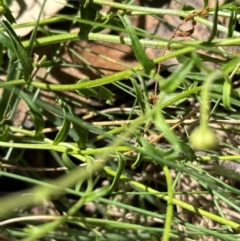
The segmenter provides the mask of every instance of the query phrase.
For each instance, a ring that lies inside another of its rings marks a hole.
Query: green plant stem
[[[172,178],[168,167],[165,165],[163,168],[164,173],[166,178],[167,188],[168,195],[167,208],[166,217],[164,226],[163,239],[161,240],[165,241],[168,241],[170,237],[171,228],[173,213],[173,196],[174,198],[173,189]]]
[[[118,229],[129,230],[134,230],[138,231],[140,230],[148,232],[159,233],[160,235],[163,231],[163,229],[159,228],[144,226],[136,224],[129,223],[111,220],[95,218],[81,217],[72,216],[68,216],[67,222],[77,225],[81,227],[88,225],[96,226],[104,228],[105,227],[109,227]],[[20,222],[24,221],[26,222],[32,220],[38,220],[49,221],[56,220],[60,218],[59,216],[51,215],[35,215],[33,216],[21,217],[10,219],[7,220],[0,223],[0,225],[4,226],[8,224]],[[236,239],[234,238],[229,237],[229,234],[221,234],[216,231],[212,230],[208,230],[208,234],[210,235],[219,237],[222,240],[236,241]],[[175,240],[179,240],[180,236],[181,235],[173,234],[173,233],[169,236]],[[199,234],[198,232],[204,233],[204,228],[200,228],[198,227],[197,231],[195,232],[194,233],[195,235]],[[189,241],[195,241],[192,239],[187,238],[184,240]],[[196,229],[190,225],[189,224],[190,229]],[[108,201],[103,203],[110,203],[109,199]],[[185,234],[189,234],[187,230]],[[118,205],[122,205],[120,204],[118,203]],[[193,234],[193,232],[189,231],[192,233]]]
[[[160,15],[168,15],[184,17],[184,18],[188,16],[189,14],[193,12],[194,11],[188,11],[190,12],[172,9],[154,8],[152,8],[144,7],[132,5],[123,4],[104,0],[93,0],[93,2],[97,4],[110,6],[119,9],[124,10],[131,11],[131,14],[136,15],[143,14],[147,15],[151,14]],[[213,28],[213,24],[212,22],[200,17],[194,17],[195,21],[203,24],[211,28]],[[229,29],[225,27],[219,24],[218,23],[217,28],[218,30],[227,34]],[[240,33],[236,31],[234,31],[233,36],[235,37],[239,37]]]
[[[116,174],[108,191],[109,194],[114,190],[117,185],[122,174],[126,163],[124,157],[122,156],[118,153],[117,152],[118,158],[118,168],[116,172]]]
[[[50,36],[45,37],[37,38],[34,44],[35,47],[42,46],[59,43],[69,41],[78,41],[79,37],[77,32],[73,32],[75,33],[67,33]],[[131,40],[129,37],[113,36],[115,35],[106,34],[94,33],[90,33],[88,36],[88,40],[97,41],[101,41],[115,43],[130,45],[131,45]],[[211,42],[211,46],[238,46],[240,41],[240,33],[239,35],[238,33],[237,38],[225,39],[215,39]],[[171,46],[171,49],[180,49],[184,47],[185,46],[192,46],[192,47],[201,45],[205,41],[203,40],[181,41],[176,41],[172,40]],[[156,40],[152,40],[140,39],[140,43],[145,47],[157,48],[161,48],[164,49],[168,44],[168,38],[164,41]],[[23,46],[25,47],[29,47],[29,40],[27,40],[22,42]]]
[[[107,0],[93,0],[93,2],[100,5],[104,5],[116,8],[116,9],[127,10],[128,12],[131,11],[148,14],[165,15],[171,15],[185,17],[192,12],[188,12],[179,10],[168,9],[158,8],[145,7],[127,4],[124,4],[115,2],[111,2]]]
[[[134,6],[121,4],[120,7],[116,7],[119,9],[134,9],[130,12],[132,16],[133,15],[144,15],[148,14],[165,15],[178,16],[185,17],[190,13],[193,11],[186,12],[188,11],[175,10],[171,9],[164,9],[150,8]],[[61,15],[57,14],[57,16],[52,17],[45,19],[40,20],[39,25],[45,25],[53,23],[57,23],[65,21],[73,21],[80,22],[81,18],[78,16],[72,15],[74,16],[68,15]],[[11,25],[15,29],[24,28],[33,26],[33,28],[36,24],[37,23],[35,21],[29,22]],[[223,11],[219,10],[218,12],[218,16],[220,16],[230,18],[231,14],[230,12]],[[98,4],[100,4],[100,2],[104,2],[104,4],[110,6],[110,5],[119,6],[119,3],[112,3],[108,1],[100,1],[98,0]],[[226,29],[222,28],[224,26],[218,25],[225,33]],[[213,15],[214,13],[215,12],[209,11],[209,15]],[[240,14],[237,14],[236,17],[238,19],[240,18]],[[199,22],[203,22],[200,19]],[[207,26],[210,24],[211,26],[210,22]],[[97,24],[99,23],[94,22]],[[205,22],[202,23],[205,24]],[[1,27],[0,30],[2,30]]]
[[[37,227],[37,233],[36,230],[36,226],[34,229],[30,229],[30,232],[33,231],[33,234],[21,240],[22,241],[33,241],[44,236],[46,233],[50,232],[58,227],[62,224],[66,222],[67,222],[69,216],[73,216],[75,213],[79,211],[79,210],[84,204],[86,202],[85,195],[77,201],[68,211],[66,215],[62,215],[61,218],[58,218],[54,220],[54,221],[50,223],[46,223],[42,225]],[[89,172],[89,175],[92,175],[92,173],[90,174]],[[87,192],[86,194],[88,194]]]
[[[79,82],[75,84],[65,85],[53,84],[49,84],[38,82],[31,82],[31,85],[37,88],[50,90],[57,91],[74,91],[82,89],[86,89],[90,88],[104,85],[112,83],[120,80],[125,79],[135,74],[136,71],[142,71],[142,67],[141,65],[137,65],[131,69],[128,69],[124,71],[114,74],[98,79],[88,81],[84,82]],[[157,58],[152,61],[156,64],[171,58],[184,54],[188,53],[196,49],[193,47],[186,47]],[[14,80],[7,82],[0,82],[0,87],[20,85],[25,84],[24,78],[19,80]]]
[[[157,108],[162,109],[163,109],[170,105],[171,105],[182,99],[183,99],[193,94],[201,91],[202,87],[200,86],[201,87],[196,87],[188,90],[184,92],[179,94],[171,99],[163,103]],[[129,128],[129,124],[121,126],[117,128],[115,128],[115,129],[100,135],[90,140],[89,143],[92,143],[100,140],[106,137],[106,136],[119,133]],[[147,119],[146,116],[141,116],[131,122],[131,124],[140,123],[142,123]],[[152,114],[154,110],[151,110],[148,114],[149,116],[152,115]]]
[[[160,108],[163,109],[170,105],[174,104],[176,102],[189,96],[193,94],[201,91],[202,87],[200,86],[201,87],[196,87],[188,90],[184,92],[179,94],[171,99],[161,104]],[[93,143],[109,136],[110,135],[116,134],[121,132],[129,128],[129,124],[127,124],[114,129],[109,131],[104,134],[99,135],[88,141],[88,143]],[[141,116],[131,122],[131,125],[139,124],[144,122],[145,117],[143,116]],[[22,129],[20,129],[19,132],[25,134],[29,136],[34,136],[35,134],[35,132],[30,131]],[[18,128],[14,127],[10,127],[11,130],[15,132],[18,132]],[[10,145],[12,143],[6,143],[6,145]],[[152,113],[148,113],[149,115]],[[1,82],[0,84],[1,86]],[[0,145],[1,147],[1,143]]]
[[[63,17],[65,16],[58,16],[52,17],[45,19],[43,19],[39,21],[39,25],[46,25],[54,23],[65,22],[66,20],[71,21],[75,21],[81,18],[78,17],[69,15],[70,16]],[[35,27],[36,23],[36,21],[32,21],[32,22],[21,23],[12,25],[13,29],[16,29],[30,27]]]
[[[114,148],[112,147],[95,148],[93,149],[80,150],[74,146],[67,143],[61,143],[57,146],[49,144],[42,144],[22,143],[16,143],[4,142],[0,141],[0,147],[11,147],[21,149],[29,149],[48,150],[57,151],[62,153],[65,152],[72,155],[91,155],[109,152],[113,153],[114,152],[126,152],[131,151],[134,149],[128,146],[119,146]],[[217,156],[218,160],[227,160],[238,161],[239,163],[240,155],[234,155],[229,156]],[[213,157],[211,156],[202,156],[197,158],[198,161],[209,161],[213,159]],[[139,118],[135,120],[139,121]],[[124,128],[122,131],[126,129],[128,128]]]
[[[50,150],[57,151],[62,153],[65,152],[69,154],[73,154],[88,155],[92,155],[109,151],[114,152],[123,152],[132,151],[132,148],[125,146],[119,146],[114,148],[112,147],[95,148],[93,149],[81,150],[72,145],[68,145],[67,143],[59,143],[59,145],[43,144],[22,143],[16,143],[4,142],[0,141],[0,146],[3,147],[10,147],[22,149],[31,149],[46,150]]]
[[[228,220],[219,216],[209,212],[197,207],[181,201],[177,199],[173,198],[172,201],[173,204],[181,207],[194,213],[208,218],[222,224],[227,225],[235,229],[239,230],[240,228],[240,224],[230,220]],[[147,190],[150,194],[162,199],[168,202],[170,197],[165,194],[160,193],[160,192],[142,184],[136,181],[134,181],[130,179],[126,176],[122,175],[120,179],[127,182],[138,189],[144,190],[145,191]],[[110,168],[106,167],[104,169],[107,173],[108,175],[115,176],[116,174],[117,173]]]
[[[228,225],[233,228],[235,229],[239,229],[239,224],[235,222],[227,220],[214,214],[208,212],[199,208],[197,208],[192,205],[183,202],[174,198],[173,199],[173,204],[178,205],[188,210],[216,221],[223,224]],[[16,175],[17,179],[32,183],[36,185],[39,185],[39,188],[51,189],[51,191],[59,189],[59,185],[55,184],[59,184],[54,182],[50,184],[48,183],[25,177],[24,177],[14,174],[1,171],[0,170],[0,174],[4,176],[8,176],[11,177]],[[161,193],[158,191],[148,187],[142,184],[132,180],[127,177],[128,176],[121,175],[120,179],[123,181],[127,182],[137,188],[139,188],[145,192],[147,191],[149,193],[155,196],[165,200],[168,201],[169,197],[167,196],[165,192]],[[116,172],[109,167],[104,168],[108,175],[112,176],[116,176]],[[74,194],[78,196],[82,196],[85,194],[77,192],[68,188],[66,188],[67,193]],[[100,197],[99,201],[106,203],[110,200],[105,201],[105,199]],[[1,210],[1,211],[2,216],[5,212],[6,214],[5,210]],[[4,204],[4,200],[0,200],[1,205],[3,202]],[[18,194],[14,194],[18,196],[19,196],[19,192]],[[42,197],[41,195],[41,199],[42,201]]]
[[[218,78],[216,77],[221,77],[221,76],[220,72],[214,72],[209,75],[209,76],[206,80],[203,86],[202,85],[201,98],[202,102],[200,106],[200,114],[201,112],[200,119],[200,126],[202,127],[206,127],[208,126],[209,112],[209,103],[211,86],[214,80]]]

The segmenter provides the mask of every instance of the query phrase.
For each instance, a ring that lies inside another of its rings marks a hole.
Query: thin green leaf
[[[7,126],[3,126],[1,129],[0,137],[0,141],[4,141],[8,140],[9,134],[9,127],[6,125]]]
[[[189,57],[185,55],[179,55],[181,56],[177,56],[176,58],[179,64],[183,64]]]
[[[125,14],[123,17],[121,14],[118,14],[118,15],[126,29],[130,37],[132,45],[133,52],[137,59],[143,67],[147,75],[153,75],[155,71],[155,67],[153,62],[147,55],[144,50],[144,49],[137,36],[135,30],[132,25],[132,24]]]
[[[35,126],[35,133],[38,134],[43,130],[45,124],[44,123],[43,117],[40,110],[37,105],[33,102],[31,97],[30,97],[25,93],[21,91],[20,90],[19,94],[21,98],[25,101],[28,106],[33,117],[34,122]]]
[[[8,54],[9,60],[7,72],[7,81],[12,81],[10,80],[18,79],[20,75],[20,70],[19,70],[21,66],[18,60],[18,56],[16,55],[15,51],[13,51],[10,49],[9,48],[7,52]]]
[[[75,186],[75,191],[79,192],[81,189],[82,185],[84,181],[85,180],[79,179],[81,180],[78,180]]]
[[[183,3],[181,10],[184,11],[191,11],[196,9],[191,5]],[[180,17],[181,20],[184,20],[184,17]]]
[[[191,11],[196,9],[191,5],[183,3],[181,10],[186,11]]]
[[[12,107],[16,104],[18,97],[18,92],[17,88],[11,87],[7,88],[4,88],[1,96],[0,105],[0,120],[3,124],[5,121],[5,117],[7,116],[11,118],[14,114],[14,110],[12,110]],[[15,52],[10,49],[6,52],[8,53],[9,60],[7,72],[7,81],[10,81],[19,78],[20,72],[19,70],[20,64],[17,60],[18,59],[15,53]]]
[[[97,18],[98,14],[99,10],[100,12],[101,6],[94,3],[93,2],[92,0],[88,0],[90,1],[85,1],[81,2],[80,11],[80,15],[81,19],[92,21],[95,21]],[[80,30],[79,34],[78,34],[81,39],[88,39],[88,35],[91,31],[93,27],[92,25],[81,22],[80,23]]]
[[[28,55],[27,51],[24,48],[21,42],[21,41],[14,31],[12,27],[8,22],[3,20],[2,23],[2,24],[4,28],[8,34],[12,42],[12,43],[15,53],[17,56],[22,66],[22,70],[25,80],[25,81],[29,81],[29,79],[33,69],[32,61]]]
[[[132,83],[134,87],[136,96],[136,99],[141,109],[142,113],[143,114],[144,114],[146,109],[145,102],[143,100],[144,98],[142,92],[141,92],[139,87],[135,79],[131,78]]]
[[[88,193],[88,194],[85,198],[86,202],[89,202],[97,200],[99,198],[104,196],[108,194],[109,187],[108,186],[104,186],[98,189],[99,190],[95,190],[93,191]]]
[[[31,36],[29,42],[29,55],[31,55],[32,51],[36,36],[38,29],[39,23],[41,19],[41,17],[43,13],[44,8],[47,2],[47,0],[44,0],[41,6],[41,8],[37,19],[35,23],[35,26],[31,34]]]
[[[0,41],[7,49],[13,51],[14,53],[14,48],[11,40],[8,36],[3,33],[0,33]]]
[[[204,73],[192,72],[192,70],[190,74],[189,72],[186,77],[187,78],[192,79],[198,81],[204,81],[206,78],[206,74]]]
[[[223,91],[222,95],[223,103],[224,107],[229,110],[231,109],[231,100],[230,96],[231,98],[232,85],[231,80],[227,77],[226,77],[224,82],[223,85]]]
[[[62,161],[64,165],[69,171],[74,169],[79,168],[78,166],[74,164],[68,156],[67,153],[63,153],[62,156]]]
[[[180,68],[172,74],[165,80],[161,82],[161,89],[166,92],[169,93],[175,92],[174,91],[186,77],[189,73],[193,66],[193,64],[194,64],[192,59],[186,59],[186,60],[181,68]]]
[[[66,117],[65,118],[69,119],[67,120],[72,120],[72,124],[74,128],[68,133],[74,140],[80,149],[86,149],[86,145],[88,138],[88,130],[85,125],[79,125],[80,121],[78,117],[76,117],[72,110],[70,106],[65,103],[63,104],[65,104],[64,109],[65,107],[65,113]],[[78,120],[76,124],[76,119]],[[72,133],[72,137],[71,135]]]
[[[211,35],[208,40],[207,42],[209,43],[213,40],[216,35],[217,31],[218,19],[218,9],[219,11],[218,5],[219,7],[218,2],[218,0],[215,0],[215,6],[213,20],[213,26]]]
[[[23,154],[24,156],[25,150],[23,149],[21,150],[19,150],[18,154],[15,158],[11,158],[7,160],[2,159],[1,162],[5,164],[9,164],[11,165],[16,164],[23,159]]]
[[[114,18],[114,13],[112,12],[108,13],[110,14],[105,15],[101,15],[97,18],[96,22],[97,20],[97,22],[102,24],[102,26],[93,26],[91,31],[92,33],[96,33],[101,31],[105,28],[104,26],[108,24],[109,26],[112,22],[113,24]]]
[[[67,111],[68,109],[65,103],[64,103],[60,100],[59,100],[61,103],[63,110],[63,123],[61,128],[57,134],[53,142],[53,145],[58,145],[58,143],[63,142],[67,137],[70,129],[71,123],[71,121],[70,121],[68,116],[67,115],[68,112]]]
[[[106,103],[111,104],[112,104],[112,100],[114,95],[113,93],[103,86],[98,86],[96,87],[95,87],[87,89],[77,90],[78,93],[83,96],[87,98],[93,97],[97,98],[101,101],[102,100],[106,100]],[[81,83],[89,81],[88,79],[83,79],[79,81]]]
[[[236,57],[230,60],[222,66],[221,70],[225,75],[229,75],[229,73],[233,71],[238,63],[240,62],[240,57]]]
[[[4,8],[3,14],[4,13],[5,18],[12,24],[12,23],[16,23],[16,22],[11,12],[11,11],[8,6],[7,2],[4,0],[2,0],[1,3],[2,6],[0,6]]]
[[[237,11],[235,12],[239,13],[239,9],[238,2],[236,1],[232,1],[232,2],[224,4],[222,4],[219,8],[220,10],[231,11]]]
[[[157,128],[163,133],[165,138],[171,143],[175,151],[181,151],[181,146],[179,141],[177,137],[174,132],[173,132],[168,124],[166,124],[165,120],[162,114],[161,110],[156,110],[154,117],[154,122]],[[166,95],[163,93],[161,94],[160,95],[159,100],[163,98],[162,97],[161,95]]]
[[[228,26],[228,32],[227,37],[230,37],[228,38],[232,37],[235,30],[237,19],[237,15],[236,11],[231,11],[231,13]]]
[[[208,6],[208,0],[204,0],[204,8],[207,8]]]
[[[116,187],[119,181],[120,177],[122,174],[124,170],[126,162],[126,159],[124,155],[120,153],[116,153],[116,154],[118,157],[118,168],[115,175],[114,179],[109,189],[109,193],[111,193]]]
[[[2,66],[3,62],[3,53],[4,47],[2,43],[0,43],[0,66]]]
[[[151,143],[147,141],[144,137],[140,137],[139,140],[141,144],[144,149],[144,150],[146,153],[150,153],[158,155],[163,156],[162,153],[161,154],[157,148],[156,150],[156,147]]]
[[[88,132],[87,128],[86,128],[82,126],[77,125],[73,122],[74,129],[77,135],[78,135],[78,139],[74,139],[74,140],[77,144],[80,149],[84,149],[86,148],[86,144],[88,139]]]

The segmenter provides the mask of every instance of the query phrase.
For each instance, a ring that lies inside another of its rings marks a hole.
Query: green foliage
[[[70,107],[60,99],[57,100],[59,106],[60,104],[63,110],[63,123],[53,142],[53,145],[57,145],[61,142],[64,142],[67,137],[69,130],[70,130],[71,122],[69,119],[68,121],[67,114]]]
[[[12,24],[13,23],[15,23],[15,20],[12,14],[10,8],[9,10],[8,4],[6,0],[2,0],[0,1],[1,13],[3,13],[5,18]]]
[[[217,31],[218,15],[219,6],[218,4],[218,0],[215,0],[214,16],[213,17],[213,27],[211,35],[208,40],[208,42],[211,42],[214,38],[216,35]]]
[[[85,0],[80,2],[80,17],[85,20],[87,20],[93,23],[97,19],[101,6],[97,4],[96,4],[91,0]],[[80,28],[79,37],[82,39],[88,39],[88,35],[91,31],[93,28],[94,27],[90,24],[81,22],[80,24]]]
[[[25,81],[28,82],[33,69],[32,62],[27,52],[23,46],[20,39],[16,34],[11,26],[7,21],[3,20],[2,19],[2,24],[5,30],[9,36],[11,41],[12,45],[10,49],[12,50],[12,48],[14,52],[18,58],[18,60],[21,64],[21,68],[24,76]]]
[[[188,4],[183,3],[181,9],[181,10],[186,11],[193,11],[196,9],[194,7]],[[184,17],[180,17],[181,20],[184,20]]]
[[[27,94],[23,92],[19,92],[19,95],[21,99],[23,99],[28,106],[34,121],[35,127],[35,133],[38,134],[43,130],[45,124],[44,123],[43,117],[39,108],[32,100]]]
[[[132,26],[131,22],[124,13],[119,12],[119,14],[118,15],[127,31],[128,31],[131,41],[132,48],[135,56],[139,62],[143,67],[147,75],[152,76],[155,72],[155,67],[153,62],[149,58],[144,51],[144,50],[137,36],[133,27]]]
[[[179,85],[183,82],[187,75],[191,70],[193,68],[193,64],[194,64],[193,60],[188,58],[183,64],[183,66],[182,68],[177,70],[168,78],[161,83],[160,82],[161,88],[162,90],[168,93],[170,93],[174,92]]]
[[[105,100],[107,101],[105,102],[111,105],[112,103],[112,99],[114,95],[113,93],[103,86],[97,86],[99,87],[95,87],[83,89],[77,90],[78,93],[83,96],[87,98],[94,97],[100,100],[100,101]],[[85,79],[81,79],[78,83],[83,83],[88,81],[90,80]]]
[[[46,1],[44,1],[36,21],[17,25],[5,0],[0,2],[0,11],[7,20],[1,20],[0,45],[0,64],[3,78],[0,82],[1,93],[0,114],[0,145],[1,149],[0,172],[0,181],[7,190],[0,199],[0,233],[7,239],[27,241],[44,239],[67,240],[184,240],[209,239],[213,237],[223,240],[236,240],[240,221],[225,216],[223,204],[229,207],[229,213],[240,213],[238,198],[240,191],[223,180],[220,175],[231,180],[239,180],[239,173],[234,170],[238,168],[235,162],[239,160],[238,150],[240,91],[238,80],[240,56],[238,52],[229,48],[239,45],[240,34],[234,30],[238,20],[239,8],[235,2],[219,5],[215,0],[215,6],[209,10],[207,0],[203,1],[204,9],[212,17],[213,21],[200,14],[203,9],[195,9],[189,5],[179,5],[179,10],[135,6],[135,1],[127,0],[122,3],[102,0],[86,0],[77,5],[70,3],[66,6],[76,10],[73,15],[63,14],[40,21]],[[132,16],[147,17],[163,23],[162,15],[177,16],[182,19],[179,26],[167,25],[173,36],[162,36],[133,23]],[[188,21],[193,27],[201,24],[211,29],[207,37],[197,39],[196,27],[191,39],[184,27]],[[26,36],[24,41],[17,36],[15,28],[35,26],[30,36]],[[190,202],[195,195],[206,200],[212,198],[211,210],[206,206]],[[26,189],[10,192],[10,179],[26,184]],[[199,225],[193,221],[196,215],[202,221],[206,219],[214,222],[214,228]],[[45,55],[33,58],[37,46],[42,47],[47,46],[47,61]],[[219,16],[229,19],[229,25],[224,27],[218,24]],[[214,166],[214,170],[202,168],[210,162],[223,164]],[[124,52],[119,44],[131,46],[132,52]],[[161,47],[161,54],[155,50],[151,59],[147,51]],[[71,23],[71,27],[56,29],[63,22]],[[74,34],[70,32],[74,26],[80,26],[80,30]],[[123,58],[134,61],[134,66],[126,64]],[[224,164],[233,165],[232,170],[224,169]],[[196,189],[187,189],[192,183],[196,183]],[[90,53],[94,60],[87,59],[85,53]],[[185,211],[190,212],[190,219],[185,219]],[[49,76],[49,72],[56,78],[57,84]],[[122,57],[118,57],[113,50],[121,52]],[[74,58],[65,58],[68,53],[73,54]],[[86,76],[79,79],[79,71]],[[4,184],[1,178],[9,178]],[[167,66],[166,60],[174,62]],[[223,37],[217,38],[219,31]],[[96,49],[92,47],[101,42]],[[69,74],[73,71],[74,78]]]

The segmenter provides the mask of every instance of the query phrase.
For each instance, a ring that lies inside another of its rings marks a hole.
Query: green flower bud
[[[4,7],[5,6],[0,6],[0,14],[4,14],[6,11]]]
[[[214,131],[207,126],[201,127],[202,126],[198,126],[191,134],[190,139],[189,138],[190,143],[194,149],[200,150],[213,149],[217,147],[218,141]]]

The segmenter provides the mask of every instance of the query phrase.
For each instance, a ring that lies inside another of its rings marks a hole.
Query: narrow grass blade
[[[42,114],[38,106],[33,102],[31,97],[30,97],[25,93],[21,91],[22,92],[19,92],[20,97],[25,101],[29,108],[34,120],[35,128],[35,133],[38,134],[43,130],[45,124],[43,118]]]
[[[80,3],[81,4],[80,9],[80,13],[81,19],[92,21],[95,21],[98,15],[99,10],[101,9],[100,5],[95,4],[91,1],[89,1],[85,0]],[[88,37],[88,35],[91,31],[93,27],[93,26],[86,23],[80,22],[80,30],[79,34],[78,34],[81,39],[87,39]]]
[[[16,22],[12,14],[10,9],[9,8],[7,3],[6,0],[2,0],[1,2],[0,0],[0,6],[3,7],[3,13],[5,17],[11,24]]]
[[[229,76],[225,77],[225,80],[223,84],[223,91],[222,95],[223,103],[224,107],[229,110],[231,109],[231,99],[232,85],[231,80],[227,77]]]
[[[10,38],[11,39],[14,50],[22,66],[22,70],[24,77],[25,81],[28,82],[33,68],[32,62],[27,52],[24,48],[21,42],[21,41],[14,31],[12,27],[7,21],[3,20],[2,23],[3,26]]]
[[[189,73],[190,71],[193,67],[194,62],[193,60],[188,58],[189,59],[186,59],[182,67],[177,70],[172,74],[171,73],[170,77],[163,81],[161,83],[161,90],[166,91],[164,92],[170,93],[174,92],[174,91],[186,77]]]
[[[8,36],[3,33],[0,33],[0,42],[9,50],[15,51],[14,50],[14,48],[11,40]]]
[[[208,40],[207,42],[209,43],[213,40],[216,35],[217,31],[218,19],[218,8],[219,10],[218,0],[215,0],[215,6],[214,13],[213,22],[213,26],[211,35]]]
[[[65,167],[67,167],[68,170],[72,170],[78,168],[78,166],[74,164],[68,156],[67,153],[63,153],[62,156],[62,160]]]
[[[133,28],[132,24],[126,15],[122,16],[120,14],[118,15],[126,29],[129,35],[131,40],[132,46],[133,51],[137,59],[143,67],[146,73],[146,74],[151,75],[155,72],[155,67],[153,61],[149,58],[145,52],[143,47],[138,38],[134,28]]]
[[[65,141],[65,140],[67,137],[70,129],[71,123],[71,122],[68,117],[67,115],[68,109],[67,105],[64,103],[59,99],[58,101],[61,106],[62,106],[63,112],[63,123],[61,128],[57,134],[53,142],[53,145],[56,145],[61,142]]]
[[[33,47],[37,32],[40,20],[43,13],[44,8],[47,2],[47,0],[44,0],[41,6],[41,8],[37,19],[35,23],[35,26],[32,32],[29,42],[29,54],[33,53],[32,52]]]
[[[136,96],[136,99],[140,107],[143,114],[145,113],[146,108],[144,100],[144,97],[135,79],[133,78],[131,78],[132,84],[133,84]]]
[[[105,87],[103,86],[102,86],[93,87],[93,88],[77,90],[78,93],[83,96],[87,98],[94,97],[99,99],[100,101],[105,100],[106,100],[106,103],[111,105],[114,94]],[[81,83],[89,81],[88,79],[83,79],[85,80],[81,80],[77,83]]]

